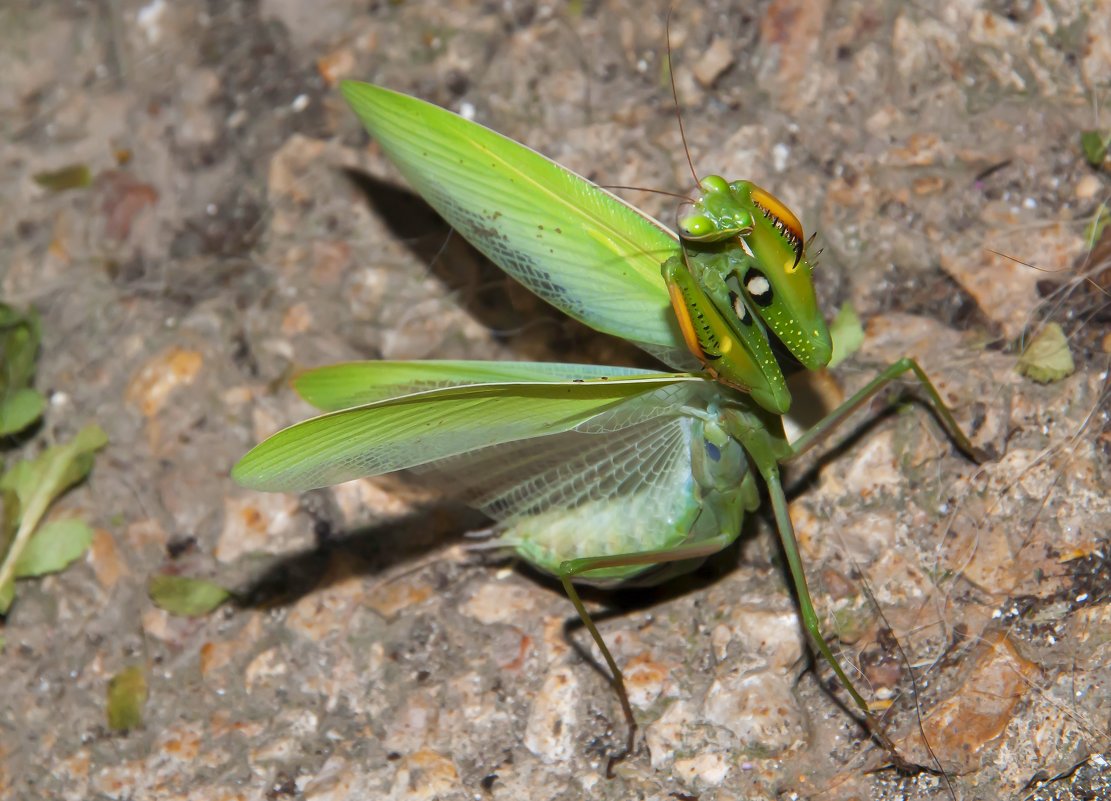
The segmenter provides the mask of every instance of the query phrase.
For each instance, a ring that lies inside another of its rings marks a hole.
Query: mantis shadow
[[[659,369],[659,363],[635,346],[611,336],[600,333],[566,315],[528,292],[459,235],[418,194],[357,170],[345,167],[343,174],[359,191],[396,240],[402,242],[430,273],[445,285],[465,311],[489,329],[496,340],[519,351],[521,359],[544,361],[579,361],[616,364]]]
[[[309,594],[327,589],[331,585],[354,575],[372,576],[387,574],[409,563],[418,564],[421,559],[459,538],[459,533],[480,527],[486,517],[456,501],[446,500],[423,506],[412,514],[380,524],[341,530],[334,529],[331,520],[338,517],[338,510],[327,508],[329,503],[321,492],[306,493],[302,508],[313,520],[315,547],[279,558],[236,595],[236,604],[242,608],[272,608],[292,605]]]

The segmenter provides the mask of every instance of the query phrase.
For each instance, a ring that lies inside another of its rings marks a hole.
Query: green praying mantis
[[[825,641],[806,583],[778,467],[811,448],[869,398],[898,377],[911,372],[957,447],[975,461],[981,458],[917,362],[899,359],[796,441],[787,440],[781,418],[792,403],[780,363],[792,358],[808,370],[822,369],[831,359],[831,336],[817,303],[801,223],[776,197],[749,182],[697,177],[699,195],[678,211],[678,235],[617,197],[520,144],[427,102],[366,83],[344,82],[342,92],[378,144],[417,192],[475,247],[541,298],[600,332],[628,339],[679,372],[557,363],[440,361],[347,363],[310,370],[294,380],[297,391],[324,414],[282,430],[252,449],[233,469],[233,478],[249,488],[294,493],[407,468],[427,469],[445,478],[454,492],[498,521],[495,541],[559,579],[607,664],[627,725],[626,754],[635,746],[636,723],[619,668],[576,591],[574,583],[656,582],[690,569],[736,540],[744,515],[760,504],[757,474],[765,484],[807,632],[858,707],[867,715],[869,708]]]

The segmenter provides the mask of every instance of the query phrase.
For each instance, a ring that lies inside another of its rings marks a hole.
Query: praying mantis
[[[831,337],[815,296],[802,226],[786,205],[753,183],[707,176],[697,181],[699,195],[679,208],[677,234],[615,196],[517,142],[424,101],[369,84],[347,81],[341,91],[367,129],[415,190],[475,247],[541,298],[595,330],[631,341],[678,372],[559,363],[438,361],[345,363],[311,370],[294,379],[297,392],[325,414],[283,429],[252,449],[233,469],[234,479],[259,490],[295,492],[414,467],[443,475],[460,497],[498,521],[494,544],[514,550],[528,562],[557,577],[603,656],[627,724],[626,754],[635,748],[636,723],[620,669],[574,587],[576,583],[656,582],[691,569],[738,538],[743,517],[761,504],[757,475],[766,486],[805,628],[857,706],[867,715],[869,707],[826,643],[807,585],[778,468],[811,448],[868,399],[901,375],[912,374],[957,448],[976,462],[981,458],[922,369],[908,357],[895,362],[806,433],[789,442],[781,420],[792,404],[781,364],[793,360],[809,371],[824,368],[832,354]]]

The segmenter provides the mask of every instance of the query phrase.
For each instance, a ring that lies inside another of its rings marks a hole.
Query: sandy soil
[[[688,192],[690,179],[666,79],[665,3],[595,0],[567,3],[337,0],[6,2],[0,10],[0,271],[4,301],[38,308],[46,327],[38,385],[53,394],[44,433],[61,438],[96,420],[112,437],[88,482],[59,505],[98,528],[89,556],[60,575],[24,583],[1,632],[0,795],[15,799],[742,799],[1111,798],[1110,711],[1108,299],[1082,277],[1107,278],[1086,254],[1085,227],[1111,185],[1080,153],[1081,129],[1111,130],[1111,3],[702,1],[677,7],[671,30],[676,81],[692,159],[701,171],[751,179],[780,195],[824,247],[817,281],[828,310],[850,300],[867,324],[867,342],[824,389],[836,396],[904,354],[919,358],[991,461],[978,468],[957,454],[923,406],[872,404],[820,456],[790,472],[791,506],[820,613],[872,698],[894,700],[884,724],[914,772],[899,773],[863,732],[824,666],[808,662],[770,521],[758,515],[735,547],[694,575],[654,590],[590,596],[629,680],[643,734],[638,752],[604,776],[624,736],[620,711],[569,604],[549,581],[465,550],[462,535],[485,521],[402,475],[296,497],[246,492],[227,477],[233,462],[266,434],[309,413],[286,385],[293,370],[353,358],[532,358],[644,364],[646,357],[558,316],[482,261],[407,190],[337,94],[340,77],[368,79],[465,113],[601,183]],[[207,577],[237,590],[240,601],[199,620],[171,616],[151,604],[145,585],[158,572]],[[1036,385],[1013,370],[1020,342],[1050,318],[1068,333],[1079,370],[1058,384]],[[141,728],[116,734],[105,726],[105,690],[112,674],[139,664],[150,687]],[[77,163],[97,176],[89,189],[49,193],[32,176]],[[631,192],[631,201],[669,221],[673,199]]]

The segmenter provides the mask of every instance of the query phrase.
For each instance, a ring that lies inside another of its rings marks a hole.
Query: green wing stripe
[[[511,382],[546,382],[636,376],[659,375],[653,371],[623,367],[537,362],[496,362],[437,360],[421,361],[371,361],[344,363],[308,370],[295,377],[294,385],[298,393],[308,402],[322,411],[336,411],[442,387]]]
[[[672,314],[659,266],[680,249],[677,239],[669,230],[620,199],[530,149],[488,129],[428,103],[372,85],[346,81],[341,90],[366,127],[410,183],[468,241],[541,298],[597,330],[627,339],[682,368],[685,346]]]
[[[232,471],[232,477],[243,486],[266,491],[301,491],[416,466],[491,445],[567,431],[632,398],[681,381],[705,382],[697,377],[667,374],[653,376],[574,382],[493,384],[446,388],[409,395],[317,417],[278,432],[245,455]]]

